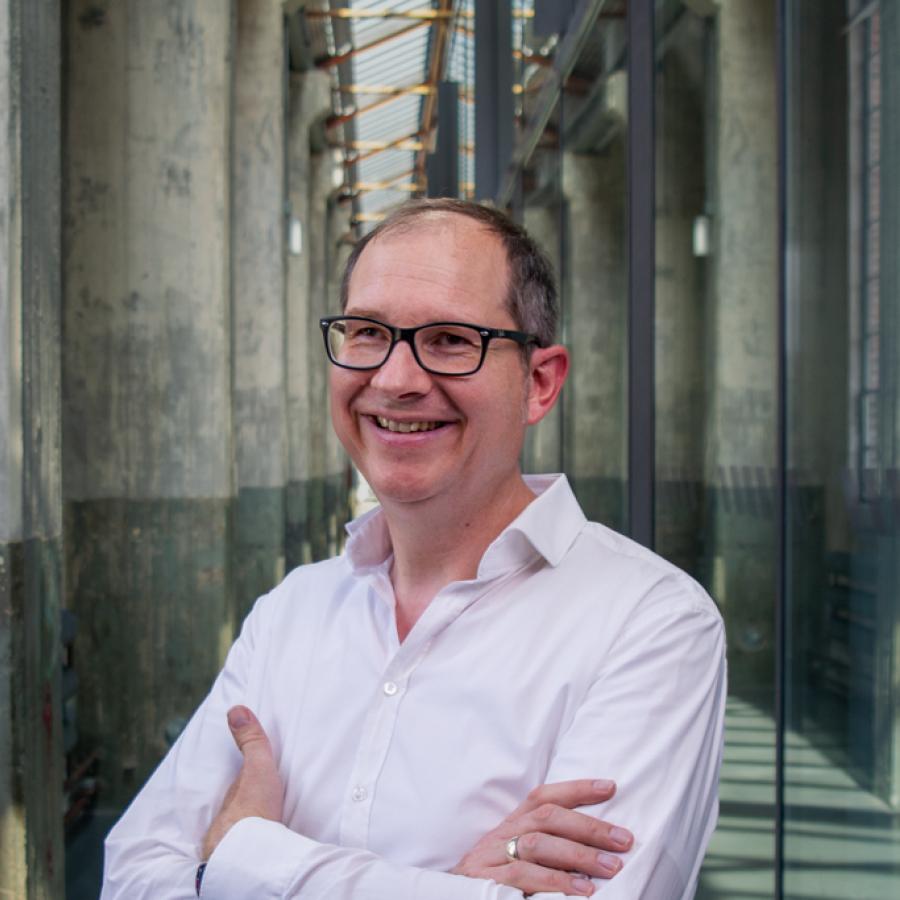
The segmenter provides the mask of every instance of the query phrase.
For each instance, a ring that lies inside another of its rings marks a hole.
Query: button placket
[[[349,782],[348,801],[344,806],[340,827],[340,837],[342,845],[367,848],[369,840],[369,825],[379,774],[382,772],[402,705],[400,701],[411,676],[427,655],[434,640],[481,592],[451,590],[442,595],[440,607],[430,607],[408,638],[398,648],[384,670],[380,686],[373,695],[372,704],[365,719],[354,766]]]

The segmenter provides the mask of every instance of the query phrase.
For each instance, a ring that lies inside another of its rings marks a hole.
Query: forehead
[[[414,220],[373,240],[360,255],[350,279],[347,311],[380,315],[391,320],[392,324],[406,324],[400,318],[421,321],[447,318],[501,326],[513,323],[496,321],[506,313],[508,265],[502,240],[475,220],[452,214]]]

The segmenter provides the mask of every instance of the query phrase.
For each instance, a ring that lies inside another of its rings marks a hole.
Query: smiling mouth
[[[398,421],[379,416],[374,416],[373,418],[379,428],[397,433],[414,433],[432,431],[443,427],[449,423],[439,421]]]

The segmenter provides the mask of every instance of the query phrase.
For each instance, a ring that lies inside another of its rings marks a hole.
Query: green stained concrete
[[[626,497],[627,483],[617,478],[569,474],[570,484],[588,520],[599,522],[621,532],[626,531]]]
[[[66,509],[68,599],[80,622],[76,645],[81,682],[79,691],[80,735],[85,748],[102,750],[103,806],[120,806],[129,801],[167,749],[165,727],[175,719],[189,716],[206,694],[233,639],[236,623],[232,605],[230,501],[219,499],[117,500],[70,502]]]
[[[0,729],[0,758],[9,777],[0,781],[0,896],[47,900],[62,896],[64,861],[62,834],[62,788],[65,775],[60,747],[62,727],[60,708],[61,649],[59,635],[61,549],[59,540],[30,540],[0,544],[0,692],[0,710],[11,728]],[[24,853],[14,845],[24,836]]]
[[[234,582],[235,620],[241,622],[256,599],[273,588],[283,577],[285,569],[285,492],[282,488],[240,488],[234,508],[234,524],[232,568]]]

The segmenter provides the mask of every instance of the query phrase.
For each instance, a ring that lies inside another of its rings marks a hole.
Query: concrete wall
[[[562,162],[562,189],[568,213],[563,284],[569,327],[568,342],[572,357],[572,372],[564,401],[565,430],[565,465],[588,517],[619,529],[625,528],[625,491],[627,476],[627,441],[626,372],[627,350],[626,312],[627,308],[627,263],[625,217],[625,161],[623,141],[617,137],[600,154],[564,152]]]
[[[242,0],[238,3],[233,110],[232,284],[233,406],[237,498],[234,521],[233,570],[237,619],[241,619],[255,599],[280,580],[285,569],[284,528],[287,463],[286,323],[285,246],[285,81],[284,20],[281,0]]]
[[[777,162],[775,5],[769,0],[749,0],[743,3],[721,3],[715,22],[715,96],[712,116],[715,129],[713,219],[713,251],[708,321],[709,389],[706,422],[707,443],[705,479],[709,486],[708,565],[706,580],[725,615],[728,636],[731,689],[741,695],[758,694],[761,700],[772,697],[775,569],[775,519],[771,493],[761,497],[754,481],[760,470],[768,474],[776,465],[776,418]]]
[[[62,896],[64,863],[62,842],[63,780],[60,697],[61,649],[59,638],[62,573],[62,512],[60,466],[60,115],[60,23],[57,5],[47,0],[1,0],[0,5],[0,896],[48,900]]]
[[[559,472],[563,469],[562,446],[562,411],[564,402],[561,396],[554,408],[539,424],[528,431],[523,452],[523,464],[525,472]],[[557,196],[554,201],[525,205],[523,223],[528,232],[539,244],[551,260],[558,282],[561,269],[560,210],[561,198]],[[561,330],[556,339],[562,340]]]
[[[217,671],[235,628],[230,591],[230,506],[233,489],[230,266],[230,167],[233,24],[230,5],[200,0],[162,6],[131,0],[119,3],[75,0],[68,5],[65,232],[64,457],[69,604],[79,616],[81,739],[105,752],[103,802],[116,806],[127,801],[166,750],[165,728],[194,709]]]
[[[657,462],[655,550],[689,572],[697,572],[701,555],[703,520],[703,478],[705,382],[705,321],[707,257],[695,255],[693,240],[694,221],[706,212],[706,161],[704,152],[706,131],[706,21],[686,12],[658,68],[656,86],[657,144],[656,171],[656,371],[656,458]]]
[[[291,212],[302,232],[302,250],[288,257],[287,324],[288,481],[286,511],[286,559],[288,568],[327,556],[339,538],[339,518],[346,505],[345,462],[329,443],[331,430],[327,396],[327,364],[318,323],[320,316],[339,309],[334,276],[340,261],[339,238],[347,223],[332,222],[330,199],[334,192],[333,175],[335,163],[324,144],[323,122],[331,108],[329,81],[325,72],[311,71],[291,75],[288,124],[289,142],[288,185]]]

